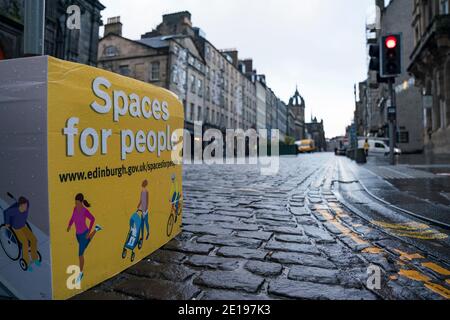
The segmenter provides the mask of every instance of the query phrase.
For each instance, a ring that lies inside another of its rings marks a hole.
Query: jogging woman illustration
[[[75,224],[76,234],[76,238],[78,242],[79,246],[78,254],[79,258],[79,266],[81,271],[77,279],[77,283],[80,283],[84,275],[83,273],[85,260],[84,259],[84,255],[85,251],[93,239],[97,232],[101,231],[103,229],[97,224],[94,229],[95,218],[87,208],[91,206],[88,201],[84,197],[81,193],[76,195],[75,200],[75,206],[70,220],[68,225],[67,232],[70,232],[72,225]],[[86,220],[90,221],[89,229],[86,224]]]

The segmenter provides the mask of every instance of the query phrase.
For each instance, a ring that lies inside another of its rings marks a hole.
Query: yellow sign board
[[[161,247],[181,231],[182,191],[182,166],[173,162],[172,155],[177,147],[173,142],[176,130],[183,129],[184,115],[182,104],[176,96],[169,91],[106,71],[49,57],[32,58],[36,62],[44,64],[47,75],[45,101],[42,106],[46,111],[45,124],[41,124],[45,138],[47,179],[41,186],[48,189],[48,228],[49,250],[40,249],[41,262],[33,264],[33,256],[28,259],[31,267],[36,274],[47,265],[50,267],[51,297],[44,298],[65,299],[80,293],[121,272]],[[44,213],[33,212],[33,203],[44,199],[34,199],[29,193],[29,221]],[[27,190],[18,188],[14,191],[20,195],[26,194]],[[37,247],[46,242],[38,237]],[[17,278],[21,277],[23,271],[18,269]],[[25,66],[27,59],[20,59]],[[27,297],[36,297],[32,295],[23,294]],[[12,280],[10,286],[18,281]]]

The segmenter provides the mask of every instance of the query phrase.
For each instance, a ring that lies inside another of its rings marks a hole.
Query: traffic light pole
[[[395,78],[391,77],[393,78],[389,78],[389,92],[391,104],[388,108],[389,135],[390,160],[390,165],[395,165],[395,138],[396,132],[395,134],[396,120],[396,95],[394,89],[394,84]]]
[[[45,13],[45,0],[25,0],[24,5],[24,56],[38,56],[44,54]]]

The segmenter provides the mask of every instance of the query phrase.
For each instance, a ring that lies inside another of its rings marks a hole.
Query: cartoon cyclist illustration
[[[181,214],[182,208],[182,195],[180,192],[180,188],[175,174],[172,174],[171,179],[171,186],[170,190],[169,195],[170,196],[169,201],[171,205],[171,211],[168,222],[167,227],[167,236],[170,237],[172,233],[173,227],[173,225],[177,222],[178,218]]]
[[[94,229],[95,218],[88,209],[92,206],[89,203],[84,197],[82,193],[76,195],[75,200],[75,206],[70,220],[68,225],[67,232],[70,232],[72,225],[75,224],[76,234],[76,238],[78,242],[79,246],[78,257],[79,255],[79,261],[80,273],[76,281],[80,283],[84,275],[84,265],[85,261],[84,256],[85,251],[89,245],[92,241],[97,232],[101,231],[103,229],[97,224]],[[90,221],[89,229],[86,224],[86,223],[86,219]]]
[[[149,213],[149,194],[147,189],[148,183],[147,179],[142,182],[142,189],[140,194],[140,198],[137,209],[138,211],[142,212],[142,215],[143,225],[141,229],[141,233],[142,239],[144,236],[144,227],[145,225],[146,233],[146,238],[144,239],[148,240],[150,234],[149,221],[148,215]]]
[[[29,211],[30,205],[29,200],[22,196],[10,207],[4,211],[4,226],[11,231],[4,233],[8,235],[8,243],[17,242],[17,239],[20,244],[18,250],[17,259],[19,259],[21,254],[20,264],[23,270],[31,272],[33,271],[32,265],[41,266],[41,257],[38,251],[38,242],[36,237],[33,233],[28,223]],[[11,257],[10,251],[5,251],[11,259],[17,257]],[[5,247],[2,242],[3,249],[5,249]],[[10,197],[14,198],[11,194]]]

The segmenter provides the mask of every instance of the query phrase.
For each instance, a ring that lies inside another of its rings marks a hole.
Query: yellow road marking
[[[394,251],[398,253],[400,255],[400,259],[403,260],[407,260],[411,261],[417,259],[424,259],[424,257],[419,254],[410,254],[400,251],[402,250],[395,249]]]
[[[422,267],[423,266],[440,274],[446,276],[450,276],[450,270],[448,270],[434,263],[430,262],[426,263],[422,263]]]
[[[417,230],[425,230],[430,228],[428,225],[414,222],[410,222],[401,224],[395,224],[378,221],[371,221],[376,225],[386,228],[396,230],[412,230],[410,231]]]
[[[336,227],[342,234],[347,236],[351,238],[355,243],[360,244],[367,244],[367,242],[362,239],[357,235],[349,229],[344,226],[333,217],[328,211],[324,210],[318,210],[318,211],[325,219]]]
[[[428,282],[430,283],[425,283],[425,287],[426,287],[432,291],[446,298],[446,299],[450,299],[450,290],[449,290],[444,287],[434,283],[432,283]]]
[[[425,275],[417,271],[413,270],[405,270],[403,269],[399,271],[399,275],[403,276],[415,281],[423,282],[427,282],[431,281],[431,279]]]
[[[413,270],[405,270],[403,269],[399,271],[399,275],[403,276],[409,279],[420,282],[423,282],[425,287],[447,299],[450,299],[450,290],[438,284],[431,282],[431,279],[427,276],[417,271]]]
[[[382,228],[387,229],[396,235],[401,237],[405,237],[418,239],[425,240],[439,240],[446,239],[449,237],[445,234],[441,233],[427,225],[422,223],[413,222],[403,223],[396,224],[379,221],[372,221],[372,223]]]
[[[384,250],[380,248],[374,247],[369,247],[371,248],[367,248],[362,251],[364,253],[375,254],[379,254],[384,252]]]

